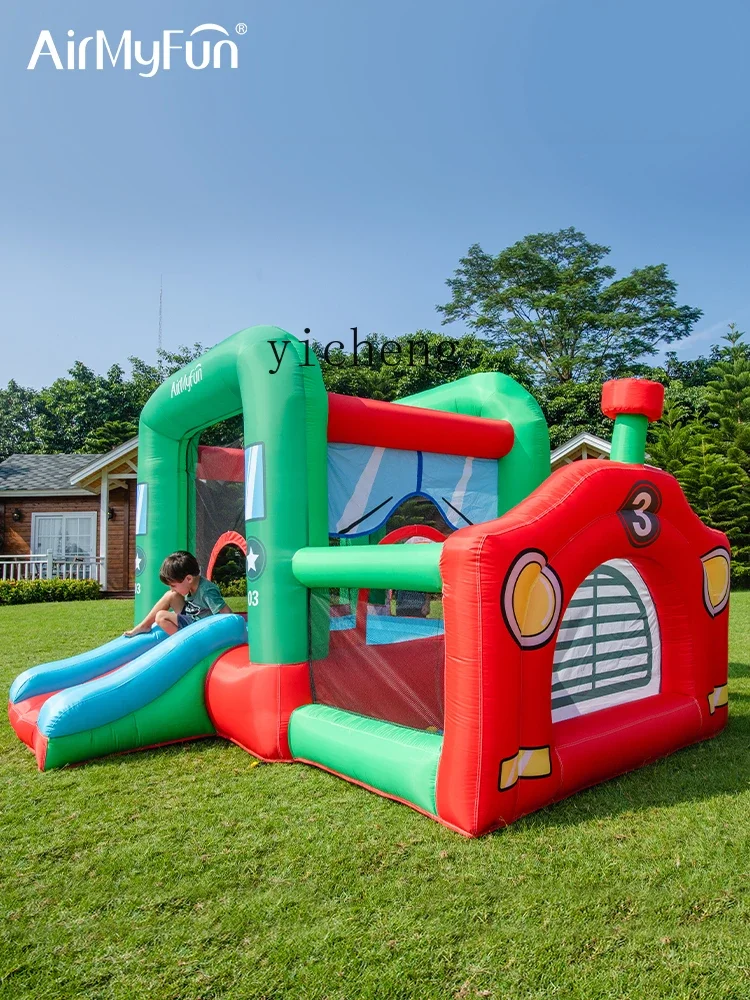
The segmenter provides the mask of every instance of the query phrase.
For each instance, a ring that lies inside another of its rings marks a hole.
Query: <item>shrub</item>
[[[235,545],[229,544],[222,549],[214,566],[211,579],[221,587],[237,581],[245,580],[245,557],[241,550]],[[233,594],[229,596],[237,596]]]
[[[0,581],[0,605],[8,605],[49,602],[95,600],[101,597],[100,585],[94,580],[73,580],[51,579],[49,580],[36,580]]]
[[[241,578],[218,584],[221,592],[224,597],[246,596],[247,584],[244,574]]]

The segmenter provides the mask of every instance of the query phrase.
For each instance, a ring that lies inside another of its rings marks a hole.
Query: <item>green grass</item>
[[[722,736],[529,817],[494,836],[470,842],[412,811],[307,766],[255,766],[251,756],[219,739],[105,759],[77,768],[42,774],[7,725],[1,727],[0,999],[106,998],[176,1000],[303,998],[594,998],[748,998],[750,994],[750,787],[750,593],[733,597],[729,726]],[[0,669],[4,686],[24,667],[93,647],[130,623],[132,604],[108,602],[0,608]]]

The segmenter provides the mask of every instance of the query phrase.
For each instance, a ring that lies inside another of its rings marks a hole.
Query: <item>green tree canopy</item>
[[[13,453],[29,453],[36,450],[37,443],[34,432],[33,424],[36,413],[37,394],[35,390],[21,386],[12,378],[5,389],[0,389],[0,461]]]
[[[38,390],[23,388],[11,379],[6,389],[0,389],[0,461],[14,453],[101,453],[119,445],[136,433],[141,409],[149,397],[165,378],[203,353],[201,345],[195,344],[174,352],[160,351],[155,366],[135,357],[129,359],[132,371],[129,378],[121,366],[113,365],[105,375],[99,375],[80,361],[74,362],[66,377],[58,378],[48,387]]]
[[[108,422],[130,419],[137,414],[137,409],[129,405],[123,369],[117,365],[110,368],[106,375],[99,375],[78,360],[69,370],[68,377],[56,379],[48,388],[42,389],[37,398],[34,428],[39,444],[39,450],[47,453],[62,452],[68,453],[85,451],[84,444],[87,438]]]
[[[725,339],[729,346],[712,348],[710,357],[677,364],[675,357],[667,357],[667,371],[656,372],[667,385],[663,418],[650,429],[648,449],[652,462],[676,476],[694,510],[704,522],[725,532],[732,546],[732,578],[735,585],[750,586],[750,432],[750,350],[735,325],[731,324]]]
[[[677,380],[688,388],[704,387],[711,379],[711,369],[720,358],[721,348],[714,344],[709,357],[701,356],[695,359],[679,360],[675,351],[669,351],[665,353],[665,362],[664,366],[652,370],[663,373],[662,381],[672,381]]]
[[[717,450],[707,435],[699,441],[678,473],[677,477],[692,508],[704,523],[725,533],[729,538],[732,554],[732,581],[743,586],[750,586],[750,477],[739,464]]]
[[[688,409],[672,395],[668,391],[665,395],[663,415],[660,421],[653,425],[650,431],[647,448],[651,463],[679,478],[685,464],[691,460],[698,445],[705,433],[702,425],[691,419]]]
[[[475,372],[496,371],[507,374],[528,387],[530,383],[530,370],[518,359],[515,350],[502,348],[474,335],[467,335],[459,338],[447,337],[429,330],[420,330],[390,340],[382,335],[372,334],[366,339],[372,346],[372,365],[369,351],[360,340],[359,361],[355,365],[351,353],[337,349],[330,350],[326,361],[324,345],[314,342],[313,347],[320,360],[325,388],[331,392],[389,401],[419,392]]]
[[[734,324],[730,324],[729,331],[723,339],[730,345],[722,351],[719,359],[710,369],[711,380],[707,385],[708,420],[715,426],[717,443],[722,446],[729,458],[740,464],[747,470],[750,465],[750,348],[743,340],[744,334],[738,330]]]
[[[589,383],[566,382],[561,384],[548,384],[538,388],[535,393],[543,411],[550,433],[550,445],[553,450],[578,434],[586,431],[607,439],[611,438],[613,425],[613,421],[605,417],[601,410],[601,382]]]
[[[104,424],[89,433],[85,439],[81,449],[84,453],[97,454],[103,454],[115,448],[138,435],[138,426],[135,422],[127,420],[109,420]]]
[[[614,268],[604,262],[611,248],[589,242],[583,233],[569,227],[554,233],[531,234],[494,256],[485,252],[478,243],[471,246],[447,284],[453,296],[449,303],[437,307],[447,323],[462,319],[503,348],[517,350],[519,359],[526,362],[538,378],[549,382],[591,381],[623,374],[641,359],[655,354],[659,345],[672,343],[686,337],[702,314],[701,309],[677,304],[677,288],[664,263],[642,267],[618,279]]]

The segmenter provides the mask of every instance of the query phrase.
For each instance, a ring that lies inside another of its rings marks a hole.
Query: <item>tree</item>
[[[665,355],[666,360],[663,369],[656,369],[663,371],[665,381],[677,380],[688,388],[703,387],[710,381],[710,374],[712,366],[719,360],[719,347],[713,346],[709,357],[701,356],[695,359],[685,360],[679,360],[675,351],[668,351]]]
[[[324,346],[316,342],[312,346],[319,358],[326,389],[331,392],[389,401],[419,392],[476,372],[496,371],[508,374],[526,386],[530,386],[530,372],[511,349],[502,349],[474,335],[457,338],[443,336],[428,330],[420,330],[390,340],[382,335],[372,334],[366,339],[372,346],[372,352],[362,345],[366,342],[361,340],[356,365],[351,354],[340,349],[330,350],[326,361]]]
[[[214,566],[211,579],[218,584],[225,585],[236,580],[244,580],[246,562],[245,557],[237,545],[227,545],[220,552]]]
[[[92,454],[103,454],[115,448],[134,437],[138,434],[138,427],[135,422],[124,420],[108,420],[105,424],[88,434],[82,445],[82,452]]]
[[[725,533],[730,541],[732,553],[732,583],[744,586],[750,585],[750,477],[738,463],[718,452],[708,436],[702,438],[679,473],[678,478],[693,509],[704,523]]]
[[[716,426],[717,443],[725,450],[728,457],[739,463],[747,471],[750,467],[750,348],[743,340],[744,335],[732,322],[724,339],[730,345],[721,352],[720,359],[709,369],[712,377],[707,386],[708,419]]]
[[[705,430],[701,424],[692,420],[686,407],[667,391],[665,397],[663,415],[659,421],[650,428],[647,448],[650,463],[679,478],[686,464],[693,456],[699,441],[705,436]]]
[[[65,452],[69,453],[85,451],[84,444],[87,437],[109,421],[127,419],[131,416],[127,394],[124,385],[124,370],[119,366],[112,366],[104,377],[98,374],[78,360],[69,370],[67,378],[59,378],[39,393],[35,429],[41,451],[45,453]]]
[[[35,390],[22,387],[14,380],[10,380],[6,389],[0,389],[0,461],[15,453],[29,453],[38,449],[34,429],[34,423],[37,413],[37,394]]]
[[[579,433],[586,431],[607,439],[611,438],[613,423],[601,412],[601,382],[587,383],[566,382],[561,384],[548,384],[536,390],[535,395],[542,409],[549,428],[551,449],[554,449]]]
[[[627,373],[639,359],[655,354],[659,344],[672,343],[686,337],[703,312],[699,309],[676,303],[677,288],[664,263],[635,269],[628,275],[615,280],[616,270],[603,262],[611,248],[589,242],[584,234],[568,227],[555,233],[532,234],[493,256],[474,243],[447,284],[452,291],[452,301],[438,308],[446,324],[461,319],[496,342],[502,348],[514,348],[539,379],[555,383],[598,380]]]
[[[140,413],[147,400],[163,380],[185,365],[197,359],[204,352],[200,343],[181,348],[175,352],[159,351],[156,365],[152,365],[136,357],[129,358],[132,371],[129,378],[121,366],[113,365],[105,375],[99,375],[80,361],[75,362],[65,377],[57,379],[49,386],[38,391],[21,387],[11,379],[6,389],[0,389],[0,461],[13,453],[102,453],[136,435]],[[225,436],[229,433],[223,425],[218,429],[211,428],[207,437]],[[235,419],[230,439],[236,438],[242,429]]]

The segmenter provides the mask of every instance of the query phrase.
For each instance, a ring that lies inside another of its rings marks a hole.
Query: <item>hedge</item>
[[[0,605],[8,605],[50,602],[94,600],[101,598],[101,591],[98,582],[94,580],[75,580],[51,579],[42,580],[0,581]]]
[[[244,577],[223,583],[219,583],[219,589],[224,597],[229,597],[246,596],[247,586],[246,578]]]

